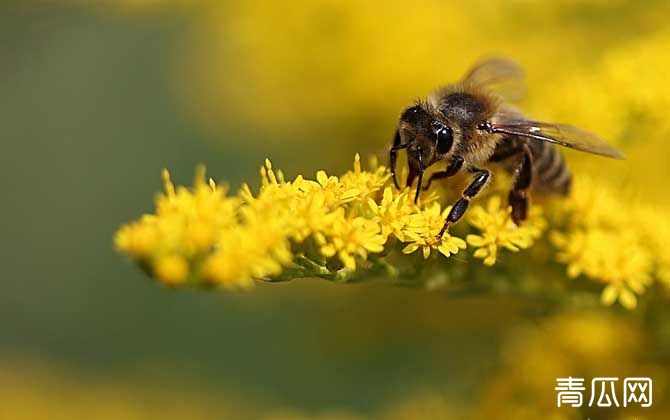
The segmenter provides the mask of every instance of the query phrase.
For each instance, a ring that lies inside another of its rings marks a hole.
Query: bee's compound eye
[[[447,126],[442,124],[440,128],[436,130],[437,142],[437,152],[443,154],[447,153],[451,150],[453,143],[453,133],[451,128]]]
[[[417,105],[416,105],[407,109],[402,113],[401,118],[402,120],[410,122],[418,122],[423,114],[422,110],[423,111],[421,107]]]

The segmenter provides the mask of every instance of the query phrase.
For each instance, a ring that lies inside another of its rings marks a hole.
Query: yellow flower
[[[224,196],[227,190],[217,187],[213,181],[205,183],[205,172],[204,167],[197,168],[193,189],[189,190],[183,187],[175,188],[166,169],[163,173],[163,177],[165,193],[159,195],[156,202],[156,216],[149,225],[153,225],[156,232],[161,237],[159,245],[166,247],[168,251],[183,253],[190,256],[207,251],[212,246],[219,231],[237,223],[235,213],[237,199]]]
[[[390,177],[390,173],[383,167],[378,166],[371,172],[361,170],[360,155],[356,152],[354,160],[354,168],[343,175],[340,180],[347,190],[353,190],[358,192],[358,198],[363,199],[363,200],[369,197],[374,193],[382,188],[386,182]]]
[[[412,253],[421,247],[424,258],[428,258],[432,250],[436,250],[448,257],[459,252],[460,249],[466,249],[466,244],[463,239],[453,236],[446,231],[440,240],[436,238],[442,228],[450,208],[446,208],[443,212],[439,211],[441,207],[439,203],[433,203],[422,211],[410,216],[407,224],[402,233],[405,242],[410,242],[402,251],[406,254]]]
[[[360,190],[358,188],[343,184],[337,176],[328,176],[325,171],[317,171],[316,177],[319,187],[320,185],[321,191],[325,197],[325,202],[329,205],[340,205],[352,201],[360,194]]]
[[[540,237],[546,226],[545,222],[538,207],[531,207],[528,220],[524,221],[521,226],[516,226],[511,217],[511,208],[501,206],[501,198],[496,195],[490,198],[486,208],[479,205],[474,206],[467,215],[467,220],[469,224],[479,230],[481,234],[471,234],[467,236],[467,242],[477,248],[473,257],[483,259],[484,264],[490,266],[494,265],[497,259],[499,249],[503,248],[514,252],[530,247],[536,239]]]
[[[361,217],[357,217],[352,220],[347,220],[343,212],[339,212],[340,217],[337,218],[327,233],[318,233],[316,237],[317,242],[320,246],[321,253],[326,257],[330,257],[337,256],[341,261],[345,267],[352,270],[356,268],[356,256],[366,260],[368,252],[378,253],[383,251],[386,240],[381,234],[379,225],[373,221]]]
[[[408,195],[407,190],[399,192],[391,187],[386,187],[383,192],[382,200],[379,204],[371,198],[368,198],[368,205],[373,214],[373,220],[380,224],[383,237],[387,238],[392,234],[402,241],[406,238],[403,231],[409,222],[411,215],[419,210]]]

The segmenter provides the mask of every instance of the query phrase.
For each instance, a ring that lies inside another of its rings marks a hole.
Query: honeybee
[[[560,145],[585,152],[622,160],[624,155],[596,135],[569,125],[530,120],[508,102],[518,100],[525,91],[523,72],[514,62],[499,57],[480,62],[470,69],[461,81],[438,89],[424,100],[420,100],[402,112],[390,151],[390,166],[395,186],[399,188],[396,172],[397,151],[406,149],[409,169],[406,185],[411,186],[416,179],[417,185],[414,200],[418,202],[420,192],[428,188],[433,180],[448,178],[464,170],[472,174],[472,180],[452,207],[437,238],[441,238],[445,231],[463,216],[470,202],[485,186],[492,176],[483,166],[490,162],[505,162],[512,175],[512,186],[508,196],[512,219],[518,226],[527,216],[531,188],[551,194],[567,195],[570,190],[572,175],[562,155],[554,145]],[[445,169],[432,174],[424,187],[423,176],[426,168],[443,161],[447,164]]]

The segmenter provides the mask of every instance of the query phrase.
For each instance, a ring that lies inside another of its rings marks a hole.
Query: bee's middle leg
[[[431,184],[433,180],[437,180],[447,178],[455,175],[459,172],[463,165],[464,159],[460,156],[455,156],[451,162],[448,166],[445,171],[436,172],[431,175],[426,185],[421,188],[425,191],[429,189]]]
[[[511,215],[515,224],[518,225],[527,218],[529,202],[529,190],[532,184],[533,172],[533,163],[531,151],[528,145],[524,145],[522,155],[518,165],[514,171],[512,188],[508,196],[508,202],[512,209]]]
[[[440,239],[447,230],[449,226],[461,219],[468,207],[470,200],[476,196],[488,182],[490,178],[490,172],[485,169],[472,168],[468,170],[476,175],[475,177],[462,194],[461,198],[456,201],[452,207],[448,215],[442,228],[436,237]]]

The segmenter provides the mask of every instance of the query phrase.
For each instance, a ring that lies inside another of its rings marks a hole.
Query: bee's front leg
[[[442,228],[436,237],[440,239],[447,230],[450,225],[458,221],[464,214],[468,207],[470,200],[476,196],[486,184],[490,177],[490,173],[487,169],[470,168],[469,171],[475,174],[475,177],[462,194],[462,197],[457,200],[452,207],[448,215]]]
[[[398,190],[400,187],[397,178],[396,171],[396,167],[397,151],[408,148],[410,144],[401,144],[401,139],[400,134],[398,130],[396,130],[395,135],[393,140],[393,144],[390,150],[390,154],[389,158],[390,162],[390,168],[394,184]]]
[[[425,167],[423,161],[422,150],[420,146],[417,146],[414,152],[416,159],[418,174],[418,179],[417,186],[414,199],[414,203],[417,204],[422,187],[423,177],[425,171]],[[411,185],[410,177],[408,177],[408,185]]]

